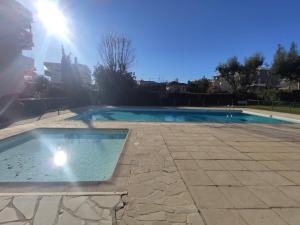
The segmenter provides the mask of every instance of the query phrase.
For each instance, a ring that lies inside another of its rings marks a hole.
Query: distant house
[[[270,70],[266,68],[260,68],[258,73],[257,76],[255,84],[260,85],[264,85],[266,86],[268,82],[270,74]]]
[[[274,79],[274,76],[271,75],[270,70],[271,69],[265,68],[260,68],[257,75],[256,80],[250,87],[250,90],[253,91],[258,91],[264,89],[266,89],[268,86],[273,88],[280,89],[285,86],[285,84],[284,79],[280,79],[280,77]]]
[[[45,62],[44,63],[44,71],[45,75],[51,78],[51,83],[58,86],[62,84],[62,74],[61,63]],[[73,68],[76,65],[79,72],[79,76],[80,78],[81,84],[83,87],[90,88],[92,81],[91,75],[91,71],[88,66],[81,64],[72,64]]]
[[[185,83],[181,83],[177,81],[173,81],[168,83],[167,83],[166,87],[166,91],[170,93],[183,93],[187,92],[187,84]]]
[[[164,82],[160,83],[162,82],[151,81],[148,81],[141,80],[137,81],[137,83],[138,87],[144,90],[154,92],[164,92],[166,89],[166,83]]]
[[[279,78],[277,82],[274,78],[271,83],[270,76],[270,70],[267,68],[260,68],[256,76],[256,78],[254,82],[250,85],[250,90],[252,91],[256,91],[264,89],[269,85],[272,85],[274,89],[275,88],[280,88],[282,85]],[[212,82],[212,86],[213,86],[215,91],[220,92],[230,92],[231,90],[231,88],[229,84],[225,79],[220,76],[220,74],[217,74],[213,76]]]
[[[300,90],[300,83],[298,82],[288,82],[290,81],[286,79],[282,79],[280,82],[279,87],[279,89],[284,90]]]

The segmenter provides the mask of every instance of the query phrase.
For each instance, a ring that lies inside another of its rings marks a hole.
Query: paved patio
[[[0,192],[4,193],[30,192],[70,192],[74,191],[93,192],[129,192],[122,199],[122,207],[112,208],[109,214],[115,215],[115,219],[107,220],[120,225],[247,225],[300,225],[300,124],[275,125],[251,124],[191,124],[104,122],[85,123],[77,121],[68,121],[62,120],[74,114],[66,113],[61,116],[54,117],[24,125],[14,126],[0,131],[0,138],[38,127],[77,127],[110,128],[130,128],[130,135],[112,180],[98,184],[76,186],[68,185],[26,185],[19,187],[10,184],[0,185]],[[106,224],[101,221],[90,221],[81,224]],[[15,208],[11,197],[6,207]],[[59,224],[57,218],[54,222],[48,224]],[[5,207],[0,210],[0,219]],[[9,224],[27,224],[23,223],[6,223]],[[72,216],[78,219],[76,215],[70,214]]]
[[[110,225],[115,224],[116,220],[115,214],[115,210],[123,207],[124,203],[122,199],[122,195],[97,195],[96,193],[87,195],[82,194],[78,195],[42,194],[44,195],[32,194],[25,194],[10,196],[0,196],[0,223],[15,225],[54,225],[52,224],[63,225],[67,224],[74,225],[81,225],[85,224],[98,225]]]

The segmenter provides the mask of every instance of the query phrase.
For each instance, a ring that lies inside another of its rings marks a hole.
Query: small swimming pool
[[[289,123],[288,121],[262,116],[255,115],[244,113],[240,110],[207,110],[185,109],[175,109],[153,108],[134,108],[112,107],[106,107],[96,110],[80,115],[76,116],[70,119],[89,121],[121,121],[144,122],[188,122],[229,123]]]
[[[20,134],[1,141],[0,142],[0,182],[88,182],[103,181],[111,178],[124,145],[128,130],[83,129],[56,129],[46,128],[44,129],[38,129]]]

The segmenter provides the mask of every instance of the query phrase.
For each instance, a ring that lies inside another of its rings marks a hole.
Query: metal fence
[[[59,115],[61,110],[63,110],[70,107],[71,103],[69,98],[23,98],[21,99],[17,99],[18,103],[24,106],[24,112],[27,114],[42,114],[51,111],[57,111]]]
[[[247,105],[250,106],[256,106],[256,107],[268,110],[285,112],[296,113],[300,114],[300,102],[288,102],[284,101],[268,100],[260,100],[248,99],[247,101]]]

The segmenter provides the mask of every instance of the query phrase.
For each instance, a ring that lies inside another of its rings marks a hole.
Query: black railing
[[[70,107],[71,106],[71,102],[69,98],[24,98],[20,98],[16,101],[24,107],[24,110],[25,114],[43,114],[47,112],[53,111],[57,111],[59,115],[61,110],[63,110]]]
[[[248,99],[247,101],[247,105],[250,107],[255,107],[260,109],[264,109],[274,111],[284,112],[295,113],[300,114],[300,102],[290,102],[274,100],[260,100]]]

